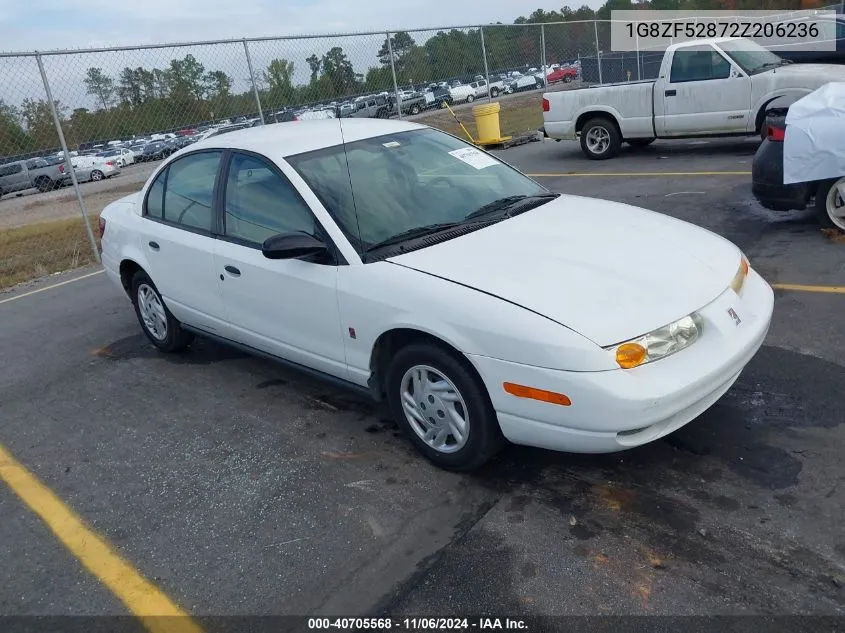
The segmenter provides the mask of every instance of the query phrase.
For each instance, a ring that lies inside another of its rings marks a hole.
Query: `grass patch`
[[[35,224],[0,230],[0,289],[5,289],[20,283],[55,273],[94,263],[95,259],[90,246],[82,219],[76,218]],[[92,229],[98,240],[98,216],[90,218]]]
[[[536,93],[523,95],[519,95],[500,101],[500,128],[503,136],[517,136],[524,133],[535,131],[543,125],[542,104],[542,94]],[[447,109],[442,109],[424,117],[420,117],[414,121],[454,134],[466,140],[466,134]],[[477,132],[471,108],[462,108],[454,112],[473,137],[477,138]],[[486,104],[486,100],[479,100],[479,104]]]

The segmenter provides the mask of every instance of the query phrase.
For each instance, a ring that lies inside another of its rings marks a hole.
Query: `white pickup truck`
[[[822,64],[792,64],[751,40],[737,38],[721,38],[686,42],[668,46],[656,80],[611,84],[543,94],[544,135],[554,139],[580,140],[582,151],[590,159],[607,159],[618,155],[623,142],[636,146],[646,146],[658,138],[680,138],[753,135],[760,134],[767,109],[789,104],[829,82],[845,80],[845,66]]]

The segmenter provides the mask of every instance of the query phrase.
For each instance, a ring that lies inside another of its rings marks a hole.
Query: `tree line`
[[[234,79],[221,69],[208,69],[190,53],[163,68],[125,67],[114,78],[98,67],[87,68],[83,87],[96,105],[93,109],[55,102],[69,147],[83,142],[138,135],[257,112],[252,86],[242,92],[234,92]],[[277,58],[257,72],[256,83],[265,115],[287,106],[328,101],[393,88],[392,60],[399,86],[470,76],[485,72],[479,29],[439,31],[420,45],[409,32],[398,31],[382,43],[373,66],[357,74],[346,52],[337,45],[320,56],[312,54],[304,60],[310,73],[308,83],[294,83],[295,61]],[[595,55],[596,32],[590,20],[610,20],[611,11],[636,9],[687,10],[767,9],[793,10],[822,5],[821,0],[651,0],[634,4],[629,0],[608,0],[597,12],[586,6],[575,9],[565,6],[558,11],[538,10],[514,20],[513,24],[562,22],[573,23],[545,27],[546,63],[572,61],[579,55]],[[50,108],[46,100],[26,99],[18,106],[0,101],[0,157],[18,155],[59,145]],[[539,27],[516,28],[501,24],[483,28],[489,71],[528,66],[539,67],[542,55]],[[599,24],[599,42],[609,47],[609,24]]]

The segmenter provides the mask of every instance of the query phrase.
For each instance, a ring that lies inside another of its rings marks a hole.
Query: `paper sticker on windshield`
[[[390,148],[399,147],[401,143],[394,141],[389,141],[391,142],[383,143],[384,148]]]
[[[489,155],[474,148],[463,148],[449,152],[449,154],[479,170],[491,166],[497,165],[499,162]]]

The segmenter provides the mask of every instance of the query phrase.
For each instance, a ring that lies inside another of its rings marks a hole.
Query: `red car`
[[[577,78],[577,69],[569,67],[567,68],[559,68],[555,70],[547,76],[547,82],[551,84],[562,81],[567,83]]]

